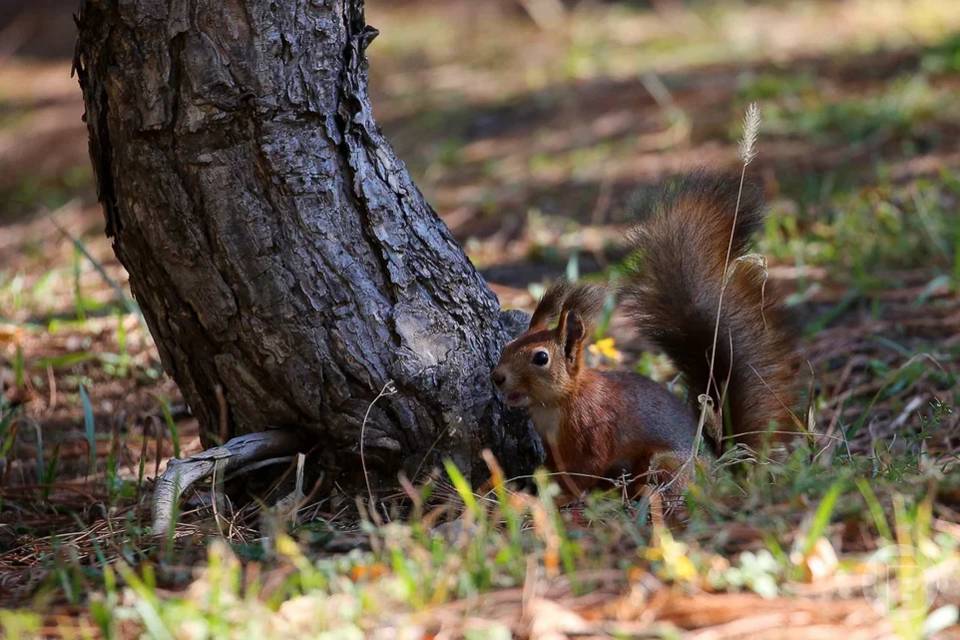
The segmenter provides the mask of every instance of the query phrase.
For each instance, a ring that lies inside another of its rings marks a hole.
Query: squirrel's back
[[[699,174],[684,179],[666,193],[653,214],[637,228],[632,240],[642,257],[642,266],[630,272],[621,291],[628,311],[640,330],[669,356],[686,379],[694,406],[699,395],[709,391],[715,407],[724,407],[725,419],[736,441],[756,446],[773,423],[778,430],[794,430],[794,419],[790,411],[795,399],[793,379],[795,355],[793,339],[781,307],[766,284],[766,272],[761,260],[746,254],[752,234],[763,225],[763,200],[757,188],[745,183],[738,204],[739,177],[715,178]]]

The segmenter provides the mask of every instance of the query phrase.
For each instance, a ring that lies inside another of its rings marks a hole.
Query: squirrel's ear
[[[551,321],[561,309],[565,300],[571,289],[570,285],[564,280],[558,280],[551,285],[545,292],[539,302],[530,320],[528,331],[546,329]]]
[[[566,327],[568,315],[569,312],[563,310],[560,314],[556,329],[558,338],[557,339],[560,344],[562,351],[565,342],[566,334]]]
[[[573,362],[578,359],[579,353],[586,335],[586,328],[583,320],[578,312],[574,310],[570,310],[562,313],[558,329],[562,348],[565,358],[569,362]]]

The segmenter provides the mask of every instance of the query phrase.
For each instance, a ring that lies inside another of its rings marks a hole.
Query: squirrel
[[[709,423],[730,425],[727,439],[716,433],[703,433],[717,454],[725,439],[755,447],[796,427],[796,419],[789,409],[794,402],[795,342],[781,305],[767,289],[765,264],[744,255],[754,232],[764,223],[762,194],[749,183],[694,173],[666,192],[653,213],[630,234],[631,247],[642,258],[642,267],[632,266],[619,287],[619,296],[632,325],[669,356],[687,383],[689,403],[649,378],[632,372],[595,370],[584,365],[584,347],[607,295],[603,286],[557,282],[546,291],[532,315],[527,332],[506,345],[490,377],[510,407],[525,407],[545,445],[547,470],[560,473],[568,491],[575,495],[625,473],[636,479],[647,474],[652,457],[665,453],[684,463],[695,455],[700,396],[707,393],[716,412]]]

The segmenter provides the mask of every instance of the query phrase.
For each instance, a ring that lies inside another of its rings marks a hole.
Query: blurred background
[[[772,210],[760,247],[770,260],[770,277],[785,287],[807,339],[806,352],[826,392],[821,417],[831,430],[869,400],[887,375],[921,351],[935,354],[942,366],[917,369],[878,405],[878,425],[913,424],[916,408],[951,389],[960,333],[955,293],[960,274],[957,204],[960,187],[960,10],[946,0],[711,1],[489,0],[368,0],[368,21],[382,32],[369,50],[376,117],[416,181],[507,306],[529,306],[543,282],[559,275],[613,278],[623,257],[620,239],[662,181],[695,168],[738,169],[737,142],[746,106],[759,101],[763,118],[757,158],[748,173],[764,185]],[[39,436],[0,432],[0,442],[27,461],[7,479],[43,480],[52,459],[64,470],[73,454],[85,465],[84,413],[96,414],[98,429],[138,433],[161,421],[179,436],[155,444],[157,458],[199,445],[175,387],[162,373],[149,337],[128,304],[124,273],[109,248],[89,166],[80,92],[70,73],[75,1],[7,0],[0,5],[0,375],[5,403],[23,405]],[[670,375],[663,362],[638,350],[614,323],[607,346],[594,355],[662,377]]]

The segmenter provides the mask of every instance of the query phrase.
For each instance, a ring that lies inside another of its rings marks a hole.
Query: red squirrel
[[[667,452],[684,462],[693,455],[699,415],[698,396],[708,392],[716,410],[722,407],[734,441],[756,448],[770,434],[795,428],[790,408],[794,401],[794,344],[782,308],[767,289],[765,268],[755,260],[743,259],[753,233],[764,224],[763,203],[758,191],[748,184],[738,195],[740,180],[711,178],[699,174],[685,179],[663,196],[653,214],[631,234],[631,244],[642,259],[642,266],[631,268],[619,288],[619,297],[631,321],[646,337],[669,356],[687,382],[689,403],[650,379],[632,372],[594,370],[584,365],[584,347],[607,293],[601,286],[559,282],[548,289],[533,312],[527,332],[506,345],[491,378],[510,406],[526,408],[546,448],[546,468],[563,474],[562,485],[580,492],[624,473],[637,479],[648,471],[652,455]],[[715,433],[705,433],[717,453],[723,448]],[[712,357],[714,383],[708,388]]]

